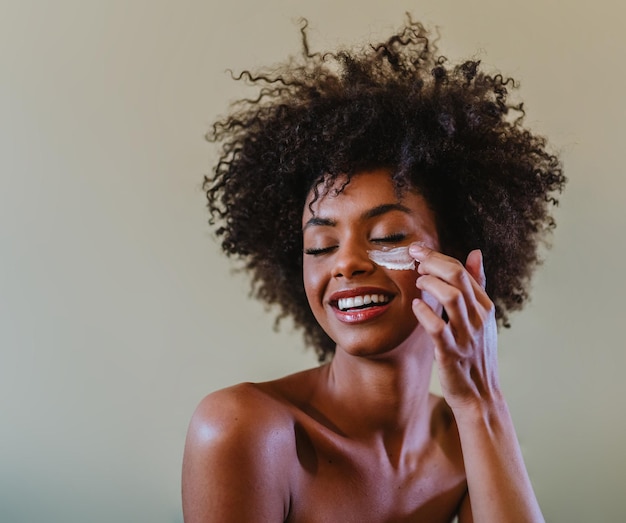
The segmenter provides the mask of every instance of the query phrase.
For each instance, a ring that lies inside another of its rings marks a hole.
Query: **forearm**
[[[432,337],[435,347],[435,358],[443,395],[454,414],[458,429],[463,453],[471,508],[472,520],[478,523],[535,523],[544,521],[527,474],[509,411],[498,384],[496,307],[485,291],[486,281],[481,251],[470,251],[464,267],[459,261],[432,250],[415,242],[410,248],[410,253],[419,263],[416,285],[423,293],[433,297],[445,310],[448,321],[444,321],[438,311],[420,299],[414,301],[413,309],[419,322]]]
[[[509,410],[505,400],[500,398],[488,403],[456,410],[455,414],[461,442],[472,510],[473,520],[479,523],[532,523],[544,521],[527,473]]]

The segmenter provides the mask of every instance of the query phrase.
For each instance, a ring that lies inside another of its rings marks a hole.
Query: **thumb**
[[[486,278],[484,270],[483,262],[483,258],[481,250],[475,249],[468,254],[466,262],[466,268],[479,285],[484,289],[486,285]]]

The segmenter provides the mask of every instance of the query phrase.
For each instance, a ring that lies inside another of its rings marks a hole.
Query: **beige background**
[[[406,9],[431,26],[442,27],[442,49],[452,57],[476,56],[521,80],[530,125],[549,136],[563,154],[570,183],[559,210],[554,246],[535,281],[533,302],[501,337],[501,374],[536,491],[549,522],[623,522],[626,505],[624,294],[625,225],[623,163],[626,80],[622,1],[598,0],[592,2],[531,0],[525,2],[428,0],[413,1],[163,0],[1,0],[0,11],[0,516],[1,522],[180,522],[179,472],[186,425],[197,402],[210,391],[241,381],[269,379],[316,364],[296,334],[272,332],[272,320],[259,304],[248,300],[246,279],[232,275],[208,229],[200,184],[214,153],[202,139],[206,127],[244,89],[230,80],[225,68],[237,70],[277,61],[298,50],[297,17],[309,17],[314,50],[380,38],[401,24]]]

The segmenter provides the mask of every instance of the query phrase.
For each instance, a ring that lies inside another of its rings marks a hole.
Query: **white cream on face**
[[[415,260],[409,255],[409,246],[390,249],[385,248],[378,250],[367,251],[370,259],[376,264],[391,270],[413,270],[415,266]]]

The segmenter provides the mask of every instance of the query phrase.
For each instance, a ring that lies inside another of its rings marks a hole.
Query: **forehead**
[[[424,198],[414,188],[398,192],[391,178],[391,173],[385,169],[362,172],[352,175],[349,180],[346,176],[339,176],[329,184],[324,182],[318,185],[316,189],[309,192],[303,211],[303,224],[313,216],[323,216],[327,214],[338,215],[346,213],[349,208],[369,209],[384,204],[400,203],[405,204],[414,204],[410,207],[426,207],[430,211]]]

